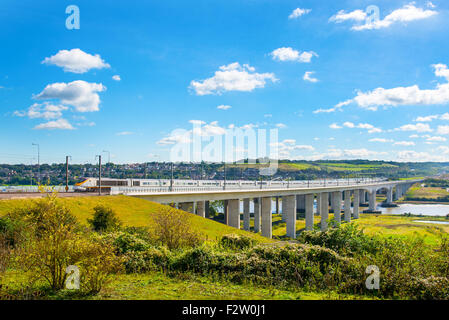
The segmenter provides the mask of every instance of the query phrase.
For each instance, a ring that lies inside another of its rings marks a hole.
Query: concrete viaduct
[[[217,200],[225,200],[225,221],[227,225],[236,228],[241,228],[241,222],[240,201],[243,201],[243,229],[250,231],[250,219],[254,219],[254,232],[261,232],[263,237],[272,238],[272,199],[276,197],[276,213],[279,213],[279,199],[282,199],[282,220],[286,222],[288,238],[296,238],[296,228],[297,212],[305,212],[306,230],[312,230],[314,226],[314,215],[321,215],[321,231],[328,230],[329,206],[334,214],[334,219],[339,223],[343,220],[349,223],[352,219],[358,219],[361,206],[366,207],[368,201],[368,212],[376,211],[376,195],[378,191],[386,191],[388,205],[401,198],[412,185],[422,180],[407,180],[405,181],[385,181],[366,183],[354,183],[350,185],[341,185],[302,187],[288,188],[290,187],[259,189],[250,189],[210,190],[204,188],[168,191],[140,188],[113,188],[110,194],[123,194],[165,204],[173,204],[178,208],[206,218],[210,201]],[[254,212],[250,212],[250,201],[253,201]]]

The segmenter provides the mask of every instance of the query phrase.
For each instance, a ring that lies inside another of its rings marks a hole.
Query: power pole
[[[173,187],[174,171],[174,166],[172,161],[171,166],[171,172],[170,187],[170,191],[173,191]]]
[[[101,196],[101,182],[102,168],[102,164],[101,162],[102,156],[100,155],[95,156],[98,157],[99,161],[99,195]]]
[[[38,152],[38,183],[40,186],[40,148],[39,144],[33,143],[32,144],[33,146],[37,146]]]
[[[226,188],[226,162],[224,162],[224,179],[223,190],[227,189]]]
[[[71,156],[66,156],[66,185],[65,189],[67,193],[69,189],[68,185],[69,177],[69,158],[71,158]]]

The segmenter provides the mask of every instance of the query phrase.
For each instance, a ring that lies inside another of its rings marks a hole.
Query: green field
[[[87,219],[92,218],[94,206],[103,205],[112,209],[118,216],[125,226],[147,227],[151,227],[151,222],[150,215],[163,207],[160,204],[137,198],[122,196],[87,197],[60,198],[60,200],[82,223],[86,223]],[[245,234],[250,237],[259,242],[270,242],[272,241],[257,234],[245,232],[214,221],[209,219],[204,219],[198,216],[189,214],[179,210],[182,214],[191,215],[193,227],[203,235],[205,240],[214,241],[224,235],[230,233]],[[0,216],[12,211],[16,208],[29,206],[33,200],[25,199],[17,199],[12,200],[0,200]]]

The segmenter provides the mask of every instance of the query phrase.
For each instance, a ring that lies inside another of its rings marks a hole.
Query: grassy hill
[[[119,195],[120,196],[86,197],[60,198],[60,200],[82,223],[86,223],[88,218],[92,218],[94,206],[102,205],[111,208],[117,215],[124,225],[129,226],[142,226],[151,227],[151,214],[164,207],[163,205],[153,202],[136,198]],[[206,240],[214,241],[224,235],[232,233],[243,234],[259,242],[263,243],[272,241],[257,234],[236,229],[217,222],[181,211],[184,214],[191,215],[193,227],[201,233]],[[17,208],[30,206],[32,199],[15,199],[13,200],[0,200],[0,216],[8,213]]]

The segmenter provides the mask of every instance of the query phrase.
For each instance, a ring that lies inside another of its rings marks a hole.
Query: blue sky
[[[300,159],[378,159],[404,161],[449,161],[449,82],[448,3],[444,1],[284,1],[280,0],[148,1],[18,1],[3,0],[0,4],[0,105],[2,109],[0,131],[2,135],[0,158],[1,163],[36,163],[36,149],[31,143],[40,143],[41,162],[61,162],[70,154],[74,163],[93,163],[96,155],[107,149],[117,163],[169,160],[170,149],[177,141],[174,129],[192,130],[192,119],[214,133],[229,127],[278,128],[281,158]],[[77,5],[80,11],[80,29],[66,29],[67,5]],[[373,19],[372,11],[365,11],[371,4],[379,7],[379,19]]]

